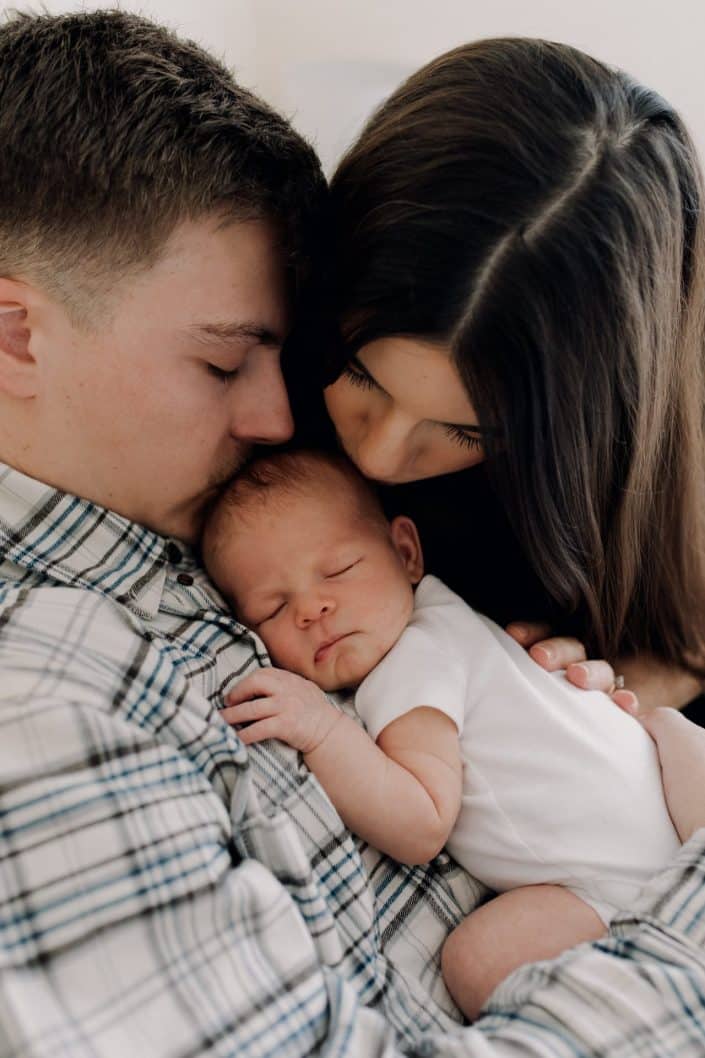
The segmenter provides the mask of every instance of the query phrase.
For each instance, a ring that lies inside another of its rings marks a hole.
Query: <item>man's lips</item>
[[[314,655],[314,663],[317,664],[325,659],[333,646],[339,641],[354,633],[346,633],[331,638],[325,641],[318,647]]]

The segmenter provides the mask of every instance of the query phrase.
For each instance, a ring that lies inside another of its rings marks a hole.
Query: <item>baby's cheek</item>
[[[413,591],[405,589],[393,594],[387,601],[385,606],[381,609],[377,626],[380,631],[385,650],[389,649],[401,635],[408,623],[413,612]]]
[[[286,667],[277,660],[281,652],[276,635],[260,627],[258,634],[262,640],[273,663],[282,667]]]
[[[274,666],[303,675],[308,675],[304,668],[304,660],[296,645],[286,634],[280,632],[261,635]]]

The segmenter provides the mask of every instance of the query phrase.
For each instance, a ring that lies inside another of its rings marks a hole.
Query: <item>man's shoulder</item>
[[[0,699],[20,698],[27,694],[35,695],[52,686],[59,697],[76,701],[87,699],[94,703],[103,699],[108,701],[138,657],[149,649],[152,637],[143,622],[112,598],[99,592],[43,581],[39,577],[16,582],[0,580],[0,667],[3,672]]]

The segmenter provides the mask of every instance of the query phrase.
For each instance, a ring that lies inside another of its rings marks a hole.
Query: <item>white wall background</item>
[[[76,2],[69,0],[43,0],[42,9],[55,12],[120,6],[155,18],[208,47],[234,69],[239,80],[291,117],[295,125],[315,143],[328,171],[369,112],[403,77],[438,53],[469,40],[493,35],[531,35],[567,42],[623,68],[663,94],[681,111],[705,157],[705,0],[431,0],[164,0]],[[0,3],[0,12],[12,8],[37,11],[40,5],[29,0]]]

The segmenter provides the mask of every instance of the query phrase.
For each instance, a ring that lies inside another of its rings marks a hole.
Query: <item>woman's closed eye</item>
[[[372,390],[376,389],[381,391],[381,387],[371,375],[356,365],[355,362],[349,361],[345,365],[341,374],[350,381],[354,385],[365,390]]]
[[[462,446],[475,450],[482,448],[482,441],[480,437],[463,429],[462,427],[450,424],[444,424],[443,428],[447,436]]]
[[[383,394],[386,392],[357,360],[350,360],[344,366],[342,374],[354,385],[364,390],[375,390]],[[481,450],[483,446],[481,437],[457,425],[443,423],[439,423],[447,437],[459,445],[472,450]]]

